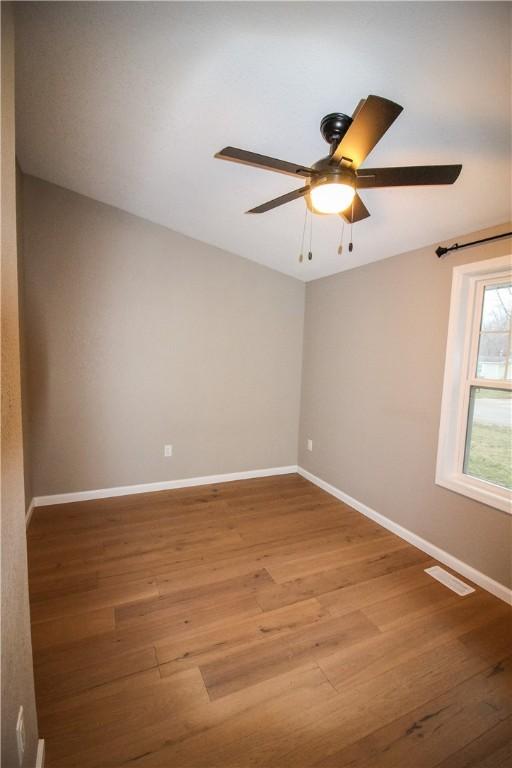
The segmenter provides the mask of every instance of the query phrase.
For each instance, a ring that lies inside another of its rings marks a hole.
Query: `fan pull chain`
[[[301,246],[299,257],[299,262],[302,263],[304,259],[304,248],[305,236],[307,220],[308,210],[307,206],[305,206],[305,213],[303,229],[302,233]]]
[[[345,222],[346,221],[342,220],[342,223],[341,234],[338,249],[337,251],[338,255],[342,255],[343,249],[343,242],[344,234]]]
[[[353,252],[353,248],[352,233],[353,229],[354,209],[354,197],[352,198],[351,211],[350,233],[349,252]]]
[[[308,260],[311,261],[313,257],[312,248],[313,225],[313,216],[314,215],[310,214],[310,232],[309,243]]]

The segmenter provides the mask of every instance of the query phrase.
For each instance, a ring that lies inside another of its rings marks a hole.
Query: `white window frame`
[[[512,382],[481,379],[476,379],[476,365],[484,286],[506,279],[512,279],[512,255],[454,267],[450,304],[450,310],[443,389],[435,483],[512,515],[512,493],[507,489],[463,473],[470,390],[471,386],[487,387],[512,390]]]

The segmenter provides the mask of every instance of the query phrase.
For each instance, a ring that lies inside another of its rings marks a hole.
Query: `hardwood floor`
[[[433,560],[295,474],[36,509],[29,531],[29,567],[35,672],[40,734],[46,739],[47,768],[108,768],[114,766],[197,768],[403,768],[503,768],[512,764],[512,609],[480,589],[462,599],[423,572]]]

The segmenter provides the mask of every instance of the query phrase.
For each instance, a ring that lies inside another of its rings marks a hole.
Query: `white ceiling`
[[[511,209],[511,150],[510,3],[401,3],[244,3],[102,2],[92,3],[17,3],[17,150],[22,170],[307,281],[507,220]],[[341,223],[338,217],[314,217],[312,263],[297,263],[305,210],[302,199],[260,216],[243,215],[245,210],[302,184],[289,177],[214,159],[214,153],[228,144],[306,165],[328,153],[318,128],[322,116],[333,111],[352,112],[359,99],[373,92],[403,104],[405,110],[369,157],[366,166],[463,162],[463,171],[455,186],[375,190],[360,193],[373,215],[353,228],[354,252],[336,255]]]

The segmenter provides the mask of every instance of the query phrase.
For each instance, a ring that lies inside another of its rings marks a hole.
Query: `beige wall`
[[[34,178],[23,177],[25,306],[33,494],[43,495],[295,464],[297,451],[304,298],[303,283],[121,211]],[[173,444],[173,458],[163,458],[163,445]]]
[[[2,158],[1,181],[1,406],[1,546],[2,562],[1,571],[2,589],[1,600],[2,744],[1,748],[2,764],[6,768],[18,767],[18,760],[15,727],[20,704],[25,710],[26,748],[23,766],[34,766],[37,743],[37,727],[34,692],[27,577],[27,569],[20,380],[20,362],[16,231],[16,183],[14,129],[14,31],[10,4],[1,3],[1,111],[1,152]]]
[[[434,481],[452,270],[458,264],[511,253],[512,241],[502,240],[438,260],[432,246],[358,268],[307,284],[306,299],[299,464],[363,503],[504,584],[511,586],[512,516],[435,485]],[[510,225],[459,237],[461,242],[511,229]],[[306,438],[313,439],[313,453],[306,450]]]

